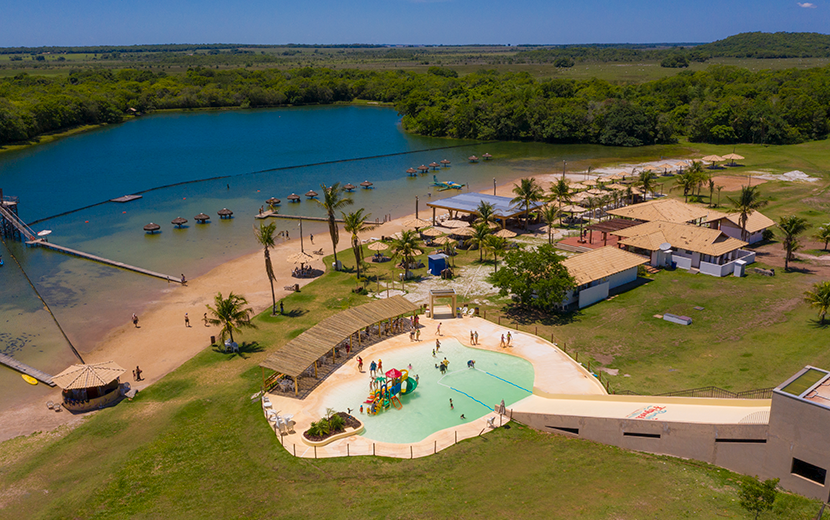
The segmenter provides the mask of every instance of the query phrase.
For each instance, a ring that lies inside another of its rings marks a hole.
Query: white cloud
[[[798,1],[797,5],[803,8],[816,8],[817,6],[815,4],[808,2],[803,3],[799,2]]]

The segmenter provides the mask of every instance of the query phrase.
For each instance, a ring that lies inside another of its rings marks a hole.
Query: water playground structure
[[[385,376],[377,376],[373,382],[374,389],[367,398],[364,404],[368,405],[367,413],[370,415],[377,415],[393,406],[397,409],[402,409],[402,404],[400,398],[403,395],[411,395],[418,386],[418,382],[416,378],[410,377],[407,370],[398,370],[393,368],[385,373]]]
[[[434,183],[433,181],[433,186],[439,188],[438,192],[439,191],[444,191],[450,189],[454,189],[459,190],[463,188],[466,184],[461,184],[451,181],[438,181],[436,174],[433,177]]]

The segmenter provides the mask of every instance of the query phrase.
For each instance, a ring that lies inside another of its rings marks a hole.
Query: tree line
[[[620,85],[601,80],[537,79],[526,73],[502,73],[485,70],[459,77],[451,68],[431,67],[428,73],[394,71],[312,68],[266,70],[191,68],[186,73],[173,75],[149,70],[87,68],[71,72],[67,77],[43,77],[24,74],[0,79],[0,145],[28,140],[42,134],[87,124],[118,123],[127,113],[167,109],[185,109],[219,107],[266,107],[350,102],[356,99],[393,103],[408,131],[428,136],[491,140],[522,140],[555,143],[595,143],[613,146],[634,146],[674,142],[679,134],[693,141],[717,143],[759,143],[780,144],[825,138],[830,128],[830,66],[816,69],[753,72],[735,67],[713,66],[698,72],[683,71],[678,75],[637,85]]]

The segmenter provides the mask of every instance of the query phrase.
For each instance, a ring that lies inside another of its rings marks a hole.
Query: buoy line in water
[[[137,195],[184,185],[234,178],[265,173],[320,166],[334,164],[367,160],[442,150],[482,145],[486,143],[485,140],[473,143],[432,148],[353,158],[340,159],[297,165],[270,168],[256,171],[224,175],[207,178],[184,181],[150,188],[132,193]],[[33,225],[102,205],[112,203],[111,199],[106,200],[29,222],[28,225]]]

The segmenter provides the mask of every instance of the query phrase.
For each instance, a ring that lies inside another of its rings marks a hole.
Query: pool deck
[[[356,360],[352,359],[330,376],[305,399],[299,400],[274,392],[267,394],[273,410],[282,415],[293,415],[294,433],[280,436],[282,443],[289,452],[299,457],[314,458],[365,455],[372,455],[402,458],[415,458],[431,455],[464,439],[475,437],[488,431],[486,420],[494,416],[496,425],[507,423],[509,415],[502,418],[494,412],[482,418],[439,431],[417,443],[400,444],[379,442],[357,435],[315,449],[302,442],[301,434],[311,423],[319,418],[319,410],[324,409],[327,398],[344,382],[364,378],[371,359],[383,358],[384,352],[413,345],[408,334],[400,334],[370,347],[359,354],[364,360],[364,373],[358,372]],[[447,307],[443,308],[444,314],[439,313],[440,308],[436,306],[436,320],[420,316],[421,343],[431,348],[436,339],[453,338],[468,347],[514,355],[528,360],[534,367],[534,395],[519,403],[538,397],[543,400],[549,395],[606,396],[606,392],[596,377],[551,343],[535,335],[521,332],[475,317],[452,318]],[[510,348],[499,347],[500,337],[509,331],[513,337]],[[479,331],[479,345],[470,345],[470,330]],[[442,336],[436,336],[437,322],[441,322]]]

